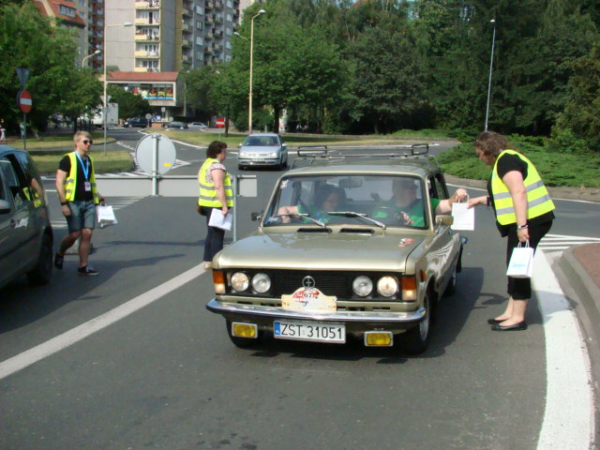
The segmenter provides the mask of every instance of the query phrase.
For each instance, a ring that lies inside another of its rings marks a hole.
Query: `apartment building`
[[[227,61],[231,58],[231,40],[240,17],[240,0],[137,0],[133,1],[113,0],[105,0],[105,16],[107,37],[107,64],[124,72],[181,72]],[[124,24],[134,24],[125,28]]]

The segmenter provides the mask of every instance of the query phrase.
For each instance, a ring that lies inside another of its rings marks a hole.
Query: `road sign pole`
[[[22,131],[22,135],[24,150],[26,151],[27,149],[26,144],[27,124],[27,115],[28,114],[24,113],[22,127],[21,126]]]
[[[152,181],[152,196],[158,196],[158,162],[159,142],[160,134],[153,134],[154,144],[153,150]]]

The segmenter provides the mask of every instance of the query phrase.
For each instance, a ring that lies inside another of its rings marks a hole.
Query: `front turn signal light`
[[[217,294],[224,294],[226,293],[225,284],[225,279],[224,272],[219,270],[213,270],[212,273],[215,292]]]
[[[402,301],[417,301],[417,286],[416,277],[412,276],[403,276],[402,279]]]

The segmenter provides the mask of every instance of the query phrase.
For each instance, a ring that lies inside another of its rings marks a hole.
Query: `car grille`
[[[333,296],[340,298],[348,298],[351,294],[349,288],[351,287],[352,277],[347,274],[331,272],[285,271],[274,271],[270,273],[272,282],[273,295],[279,297],[284,294],[290,294],[304,285],[303,280],[309,276],[313,278],[315,282],[314,286],[326,295]]]
[[[280,299],[282,295],[290,295],[300,288],[308,284],[304,281],[307,277],[311,277],[314,281],[314,286],[326,295],[331,296],[335,296],[339,299],[345,299],[352,302],[355,301],[361,302],[398,300],[397,298],[389,299],[380,298],[376,292],[366,298],[359,298],[352,292],[352,283],[355,278],[360,275],[365,275],[370,276],[374,284],[382,276],[387,275],[400,276],[396,273],[368,272],[312,271],[278,270],[241,270],[237,269],[230,272],[244,271],[250,279],[257,273],[261,272],[269,275],[271,282],[271,288],[268,294],[251,294],[249,295],[263,298]],[[237,295],[248,297],[248,292]]]

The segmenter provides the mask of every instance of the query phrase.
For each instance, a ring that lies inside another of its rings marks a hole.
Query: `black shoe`
[[[505,326],[498,324],[493,325],[491,328],[494,331],[515,331],[526,330],[528,327],[526,322],[522,320],[522,322],[516,324]]]
[[[59,269],[62,270],[63,268],[64,259],[64,255],[62,255],[62,256],[57,253],[54,258],[54,266]]]
[[[99,275],[99,272],[96,270],[88,266],[86,266],[78,268],[78,274],[80,275],[91,276],[95,276]]]
[[[493,325],[498,324],[506,320],[507,319],[499,320],[492,318],[491,318],[487,320],[487,322],[488,324]]]

